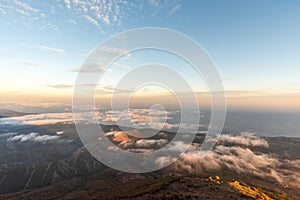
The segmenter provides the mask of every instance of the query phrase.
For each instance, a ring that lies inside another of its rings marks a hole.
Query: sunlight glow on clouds
[[[183,154],[180,159],[175,162],[175,168],[186,171],[193,174],[200,174],[203,172],[214,172],[217,170],[228,170],[240,174],[248,174],[265,179],[271,178],[281,184],[300,183],[297,176],[286,176],[286,174],[297,174],[296,171],[300,169],[299,160],[290,160],[282,158],[279,158],[275,155],[258,152],[252,149],[252,147],[259,146],[263,148],[268,148],[268,142],[262,138],[259,137],[252,134],[247,134],[243,133],[240,135],[221,135],[229,142],[225,145],[220,142],[216,146],[214,150],[209,153],[206,157],[202,158],[199,157],[199,147],[195,146],[191,146],[190,151]],[[159,157],[155,162],[162,164],[175,158],[170,157]],[[187,144],[181,143],[176,143],[173,149],[180,148]],[[260,144],[251,144],[253,140],[260,141]],[[240,146],[240,144],[246,144],[246,146]]]
[[[0,122],[0,124],[4,124],[21,125],[47,125],[61,123],[73,123],[73,114],[71,113],[50,113],[46,114],[28,115],[20,117],[2,118]]]
[[[141,130],[149,128],[156,130],[174,130],[180,127],[186,131],[190,130],[194,126],[193,124],[185,123],[174,122],[174,114],[178,113],[175,111],[164,111],[151,109],[127,109],[129,110],[107,111],[95,111],[95,120],[102,124],[116,124],[127,127],[134,127]],[[0,120],[0,125],[33,125],[37,126],[46,125],[51,125],[60,123],[67,124],[74,124],[73,113],[68,112],[63,113],[57,113],[31,114],[23,116],[18,117],[2,118]],[[81,110],[83,111],[80,116],[84,117],[86,110]],[[200,124],[195,126],[201,127],[204,126]],[[132,135],[140,134],[136,132]]]

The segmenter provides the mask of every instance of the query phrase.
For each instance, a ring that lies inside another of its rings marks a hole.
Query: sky
[[[294,111],[300,111],[300,55],[300,2],[296,0],[281,1],[277,0],[254,1],[240,1],[234,0],[222,1],[210,0],[172,1],[164,0],[134,1],[86,0],[45,0],[41,1],[29,0],[0,0],[0,75],[0,102],[29,102],[36,101],[41,102],[70,101],[79,68],[93,49],[106,39],[120,32],[135,28],[150,27],[159,27],[171,29],[184,33],[199,43],[208,53],[216,65],[223,82],[229,105],[238,108],[274,109]],[[130,59],[121,59],[118,66],[112,66],[112,72],[107,74],[108,78],[105,86],[113,88],[116,81],[122,74],[126,68],[144,62],[154,60],[170,64],[188,77],[193,77],[193,73],[187,71],[188,65],[165,53],[146,51],[129,54]],[[201,81],[191,79],[192,85],[196,91],[202,93],[205,89]]]

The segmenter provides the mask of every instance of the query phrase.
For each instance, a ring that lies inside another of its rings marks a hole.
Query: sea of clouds
[[[244,132],[238,135],[228,134],[223,134],[218,138],[208,138],[208,141],[217,142],[215,148],[204,157],[200,157],[200,144],[187,144],[181,141],[173,142],[171,140],[171,145],[168,150],[176,152],[180,152],[188,147],[188,151],[182,154],[180,158],[174,164],[176,169],[185,171],[195,174],[217,170],[229,170],[241,174],[250,174],[262,178],[270,178],[275,180],[281,184],[286,184],[292,182],[300,184],[300,179],[299,175],[300,167],[300,160],[281,159],[278,155],[270,153],[264,153],[254,149],[258,147],[266,149],[270,148],[267,140],[249,132]],[[155,112],[144,109],[129,109],[124,111],[112,111],[96,112],[95,117],[99,123],[111,124],[122,121],[127,123],[130,122],[142,127],[150,123],[152,128],[167,130],[179,127],[179,123],[171,123],[172,115],[177,111],[159,111]],[[149,152],[163,147],[170,142],[163,131],[158,139],[149,139],[145,138],[133,140],[126,136],[131,134],[125,131],[118,131],[104,133],[118,142],[118,147],[135,152]],[[67,112],[65,113],[52,113],[28,115],[19,117],[5,118],[0,119],[0,125],[32,125],[36,126],[45,125],[51,125],[60,123],[67,124],[73,124],[73,113]],[[64,134],[44,135],[34,132],[27,133],[29,134],[5,133],[0,135],[0,139],[4,138],[9,142],[40,142],[58,140]],[[171,156],[158,157],[155,162],[162,165],[167,162],[177,160]],[[188,124],[182,124],[185,126],[191,126]]]

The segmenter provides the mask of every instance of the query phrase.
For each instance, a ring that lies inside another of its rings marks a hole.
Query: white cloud
[[[36,66],[40,66],[42,64],[32,61],[21,60],[18,62],[26,65]]]
[[[75,86],[73,85],[61,84],[58,84],[54,85],[46,85],[49,87],[57,89],[71,89]]]
[[[85,65],[87,67],[83,68],[84,69],[77,67],[79,68],[75,68],[70,71],[72,72],[88,73],[100,73],[107,72],[110,70],[108,69],[103,68],[103,66],[98,64],[91,64],[90,67],[88,67]]]
[[[204,157],[200,157],[201,153],[195,146],[190,148],[188,152],[182,154],[181,158],[174,163],[175,168],[178,170],[183,170],[193,174],[200,174],[203,172],[214,172],[220,170],[229,170],[238,174],[246,174],[263,178],[264,179],[272,179],[281,184],[286,184],[291,181],[300,184],[296,171],[300,169],[300,160],[295,160],[279,159],[276,155],[257,152],[248,148],[247,145],[251,147],[258,146],[268,147],[265,142],[251,143],[243,141],[251,140],[248,135],[243,134],[240,136],[229,135],[226,139],[230,138],[230,141],[233,141],[230,146],[225,146],[221,143],[216,146],[214,150],[210,152]],[[168,161],[174,159],[171,157],[162,157],[157,159],[157,163],[163,164]],[[187,144],[181,143],[175,143],[173,149],[174,151],[181,150],[180,148]],[[241,137],[245,137],[245,140],[241,140]],[[286,174],[290,174],[293,176],[286,176]],[[254,139],[256,141],[260,140]],[[236,137],[236,139],[232,138]]]
[[[249,146],[256,147],[254,146],[268,147],[268,142],[264,139],[254,135],[254,133],[248,132],[244,132],[240,134],[242,135],[232,135],[228,134],[222,135],[219,137],[219,144],[221,141],[221,143],[238,144],[245,146]]]
[[[0,14],[5,15],[12,13],[16,13],[19,15],[14,15],[15,17],[8,19],[7,24],[13,24],[20,23],[28,27],[34,26],[40,29],[50,28],[59,33],[60,33],[57,22],[53,22],[52,17],[58,14],[58,12],[66,12],[63,14],[67,16],[65,20],[73,24],[80,24],[83,18],[90,23],[93,24],[104,34],[106,33],[102,30],[113,31],[119,31],[124,23],[124,21],[137,16],[141,18],[149,16],[154,16],[160,12],[164,14],[172,14],[178,11],[180,7],[180,0],[152,0],[148,2],[138,1],[126,1],[104,0],[99,1],[93,0],[57,0],[54,4],[50,2],[44,2],[42,6],[33,1],[26,1],[26,3],[18,0],[14,0],[10,1],[7,1],[0,4]],[[45,9],[50,11],[45,15]],[[76,19],[76,21],[68,20],[70,19]],[[85,23],[81,24],[85,26]]]
[[[180,10],[181,6],[182,5],[178,4],[176,5],[169,11],[169,15],[173,15],[174,14]]]
[[[51,87],[57,89],[70,89],[74,88],[75,85],[61,84],[56,84],[54,85],[48,85],[46,86]],[[78,84],[77,87],[91,87],[93,88],[97,86],[94,84]]]
[[[182,141],[178,141],[170,143],[172,144],[167,150],[175,152],[183,152],[188,149],[194,148],[195,147],[189,144],[187,144]]]
[[[149,1],[149,5],[150,5],[146,11],[143,7],[143,2],[123,1],[105,0],[101,1],[87,0],[65,0],[65,5],[67,8],[80,16],[82,16],[91,23],[95,25],[103,33],[103,27],[113,27],[121,25],[126,18],[132,14],[137,15],[141,17],[148,15],[152,16],[156,14],[161,11],[168,11],[174,13],[180,8],[180,4],[176,1],[163,0],[153,0]]]
[[[64,54],[64,50],[56,48],[44,46],[38,46],[38,48],[40,48],[42,50],[56,53],[63,54]]]
[[[46,141],[59,139],[59,136],[53,135],[55,136],[51,135],[39,135],[38,133],[34,132],[31,133],[18,135],[11,137],[8,138],[7,141],[17,141],[22,142],[31,141],[38,142],[42,142]]]
[[[121,54],[125,54],[129,52],[128,51],[124,49],[120,48],[117,48],[106,46],[102,47],[99,47],[94,50],[97,51],[97,55],[103,55],[101,56],[94,56],[96,55],[92,53],[93,57],[89,57],[88,61],[83,64],[83,66],[79,67],[76,68],[71,71],[75,72],[92,73],[97,73],[110,72],[109,65],[109,61],[115,57]],[[100,28],[100,24],[93,18],[92,18],[87,15],[85,16],[87,20],[93,23]]]
[[[88,15],[84,15],[85,19],[89,22],[95,25],[98,29],[102,30],[101,26],[97,20],[92,17]]]
[[[169,115],[173,113],[172,111],[167,111],[152,109],[129,109],[125,110],[121,110],[123,111],[118,110],[114,111],[107,111],[102,113],[97,111],[96,115],[98,120],[103,123],[117,123],[117,124],[129,127],[142,128],[148,128],[160,130],[163,129],[169,129],[176,128],[180,125],[178,124],[173,124],[166,122],[166,120],[170,120],[172,119]],[[121,92],[130,92],[126,90],[124,91]]]
[[[91,0],[57,0],[55,4],[46,1],[42,6],[34,1],[27,1],[24,3],[18,0],[13,0],[0,3],[0,13],[3,16],[14,13],[13,17],[8,18],[4,21],[8,24],[21,24],[27,27],[35,27],[41,30],[48,29],[54,30],[58,34],[62,33],[60,31],[61,21],[59,24],[52,18],[60,12],[64,12],[64,15],[67,15],[66,19],[62,19],[69,22],[69,23],[86,26],[86,23],[82,21],[89,19],[88,22],[95,25],[99,29],[101,33],[105,34],[109,31],[113,33],[120,31],[125,20],[130,19],[137,16],[142,17],[155,15],[159,12],[167,13],[180,1],[162,0],[157,1],[157,5],[148,3],[147,9],[144,9],[145,2],[103,0],[99,1]],[[45,10],[50,10],[45,16]],[[68,19],[77,19],[72,22]]]
[[[76,23],[78,22],[72,19],[69,19],[69,22],[74,25],[78,24]]]
[[[195,126],[201,127],[204,125],[198,125],[186,123],[182,123],[178,122],[175,123],[173,118],[176,112],[177,111],[168,111],[156,109],[134,109],[130,108],[125,110],[111,110],[103,112],[96,112],[96,116],[100,123],[107,124],[117,124],[121,126],[132,127],[132,128],[143,129],[147,128],[157,130],[161,130],[178,131],[179,126],[181,132],[187,132],[190,130],[194,130]],[[131,92],[129,91],[120,89],[122,90],[118,91],[115,92]]]
[[[149,0],[149,2],[152,6],[157,7],[159,7],[160,3],[159,4],[159,0]]]
[[[143,130],[147,128],[154,131],[157,130],[168,130],[170,131],[175,130],[179,127],[180,123],[172,123],[174,111],[167,111],[151,109],[139,109],[117,110],[113,111],[111,110],[98,112],[100,111],[96,109],[93,123],[97,121],[102,124],[117,124],[122,126],[135,128],[138,129]],[[15,105],[7,106],[11,109],[23,110],[23,112],[28,112],[28,110],[35,110],[38,112],[44,112],[46,111],[54,113],[48,113],[20,116],[22,117],[3,118],[0,120],[0,124],[7,124],[22,125],[26,124],[31,125],[43,125],[50,124],[65,123],[69,124],[74,123],[73,118],[73,113],[68,112],[64,113],[55,113],[59,110],[63,110],[68,111],[71,109],[71,105],[57,104],[41,104],[31,105],[25,104],[27,105]],[[89,112],[92,108],[87,107],[78,108],[83,112],[75,114],[80,117],[84,118],[87,112]],[[59,89],[68,89],[74,87],[71,85],[48,85],[51,87]],[[181,124],[183,130],[188,130],[191,125],[186,123]],[[86,84],[84,85],[79,85],[82,87],[96,87],[92,84]],[[121,90],[117,92],[129,92]],[[22,109],[24,108],[28,109],[26,111]],[[148,135],[151,135],[150,131]]]
[[[29,13],[21,9],[16,8],[16,12],[20,14],[27,15],[29,15]]]
[[[17,6],[20,8],[21,8],[29,12],[38,12],[40,11],[36,8],[33,8],[33,7],[25,3],[21,2],[17,0],[12,0],[15,4]]]
[[[68,9],[71,9],[71,1],[69,0],[64,0],[65,4]]]
[[[135,146],[134,144],[135,148],[139,148],[146,149],[155,147],[155,148],[164,146],[164,145],[168,143],[168,141],[164,139],[155,140],[153,139],[143,139],[136,141]]]
[[[17,103],[2,103],[1,102],[0,107],[6,108],[12,110],[16,110],[25,113],[46,113],[48,112],[55,113],[63,111],[67,111],[72,109],[72,105],[71,104],[57,103],[24,103],[21,102]]]
[[[156,164],[163,166],[166,164],[176,160],[176,157],[171,156],[172,152],[184,152],[184,150],[189,149],[171,166],[180,171],[187,171],[193,174],[200,174],[204,172],[213,172],[223,170],[229,170],[238,174],[247,174],[252,176],[270,180],[275,180],[279,183],[284,185],[290,181],[296,182],[300,185],[300,182],[295,171],[300,169],[300,160],[293,160],[279,159],[276,155],[257,152],[248,148],[248,147],[255,147],[259,146],[268,147],[265,140],[259,140],[259,137],[253,135],[248,133],[243,133],[240,135],[224,135],[227,141],[229,137],[230,146],[225,146],[222,142],[216,146],[214,150],[210,152],[204,157],[200,157],[200,148],[198,144],[187,144],[182,141],[171,142],[169,148],[165,149],[171,153],[167,156],[158,157],[155,161]],[[168,141],[164,139],[142,139],[138,140],[127,140],[119,143],[119,146],[132,152],[142,152],[147,153],[168,144]],[[120,133],[120,131],[113,131],[105,134],[114,137]],[[248,142],[253,139],[254,143]],[[112,148],[116,150],[118,148],[114,147]],[[127,133],[121,131],[122,134]],[[290,176],[286,176],[287,173]]]
[[[157,164],[161,166],[165,166],[167,164],[175,161],[175,159],[169,156],[163,156],[161,157],[160,157],[155,160],[155,164]]]
[[[71,113],[47,113],[49,114],[45,114],[27,115],[19,117],[3,118],[0,120],[0,124],[4,124],[21,125],[45,125],[61,123],[73,123],[73,114]]]
[[[102,47],[97,50],[101,50],[99,51],[109,54],[117,55],[121,54],[125,54],[129,53],[128,50],[124,49],[118,48],[107,46],[102,46]]]
[[[130,90],[117,88],[113,86],[106,86],[102,87],[102,88],[107,91],[118,92],[133,92],[133,89]]]

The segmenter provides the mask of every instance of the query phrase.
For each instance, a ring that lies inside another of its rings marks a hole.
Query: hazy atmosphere
[[[147,199],[209,199],[296,200],[300,198],[300,1],[292,0],[237,1],[195,0],[188,1],[176,0],[0,0],[0,134],[0,199]]]

